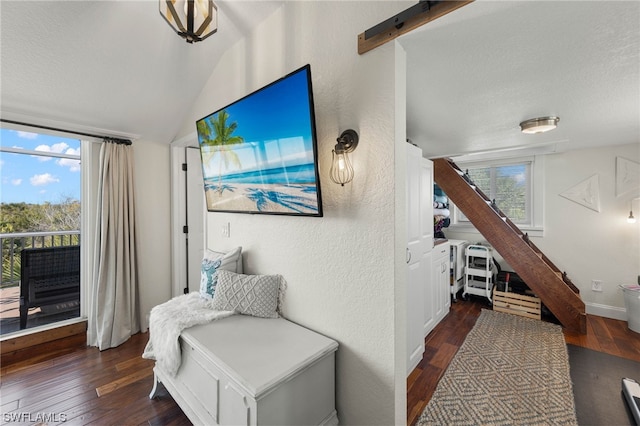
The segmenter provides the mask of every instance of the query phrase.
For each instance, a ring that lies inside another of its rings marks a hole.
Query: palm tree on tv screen
[[[202,145],[213,147],[212,149],[204,154],[204,160],[207,164],[214,158],[216,154],[220,154],[219,171],[219,184],[217,189],[220,194],[224,189],[222,182],[222,166],[224,162],[225,169],[228,169],[231,163],[241,168],[241,163],[237,154],[234,150],[233,145],[245,143],[243,136],[232,135],[237,127],[237,122],[233,122],[227,125],[227,121],[229,116],[226,110],[222,110],[215,116],[198,122],[197,124],[199,133],[207,138],[201,141]],[[211,130],[213,130],[215,137],[211,140]]]

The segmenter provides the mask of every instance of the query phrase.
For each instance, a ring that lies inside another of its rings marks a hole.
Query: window
[[[498,207],[515,223],[521,223],[526,224],[530,223],[530,163],[504,165],[474,168],[469,167],[468,172],[471,179],[491,200],[495,200]]]
[[[6,334],[25,328],[30,328],[80,316],[80,302],[75,295],[67,300],[61,295],[44,300],[29,306],[26,322],[19,309],[21,289],[21,253],[23,249],[42,248],[59,252],[70,246],[78,246],[80,242],[81,214],[81,141],[76,139],[2,128],[0,132],[0,164],[2,168],[0,199],[0,243],[2,247],[2,273],[0,277],[0,302],[6,307],[0,314],[0,334]]]
[[[541,173],[536,171],[542,167],[542,161],[537,156],[524,159],[500,160],[472,163],[457,163],[460,168],[467,171],[472,181],[489,199],[494,200],[498,208],[514,223],[522,229],[533,230],[542,230],[542,190]],[[456,209],[455,214],[455,222],[460,225],[469,225],[470,223],[463,213]]]

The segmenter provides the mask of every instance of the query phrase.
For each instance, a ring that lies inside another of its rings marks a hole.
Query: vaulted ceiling
[[[200,43],[188,44],[175,33],[160,16],[157,1],[22,1],[2,0],[0,4],[1,98],[3,113],[25,114],[32,117],[96,129],[105,129],[106,133],[124,133],[162,143],[171,143],[223,52],[281,5],[282,1],[216,1],[219,13],[217,33]]]
[[[407,136],[429,156],[438,156],[529,148],[558,150],[640,142],[640,1],[476,1],[405,35],[400,41],[407,52]],[[160,18],[157,1],[24,1],[2,0],[0,4],[0,98],[3,115],[20,114],[168,143],[172,141],[224,51],[282,5],[283,1],[218,1],[219,31],[204,42],[188,45]],[[548,115],[560,116],[559,128],[544,135],[522,135],[517,125],[521,120]]]

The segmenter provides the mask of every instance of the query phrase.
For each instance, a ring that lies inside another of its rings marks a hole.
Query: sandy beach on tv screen
[[[279,213],[294,213],[313,214],[317,213],[316,191],[306,192],[309,188],[314,188],[314,185],[308,184],[283,185],[222,183],[222,192],[216,187],[206,189],[205,193],[209,210],[236,211]]]

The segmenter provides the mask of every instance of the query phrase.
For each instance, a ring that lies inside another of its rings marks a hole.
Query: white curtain
[[[98,201],[93,283],[89,298],[87,343],[102,350],[118,346],[128,340],[130,336],[140,331],[137,273],[135,227],[135,208],[133,158],[133,150],[130,141],[105,139],[100,152],[100,172],[98,184]]]

